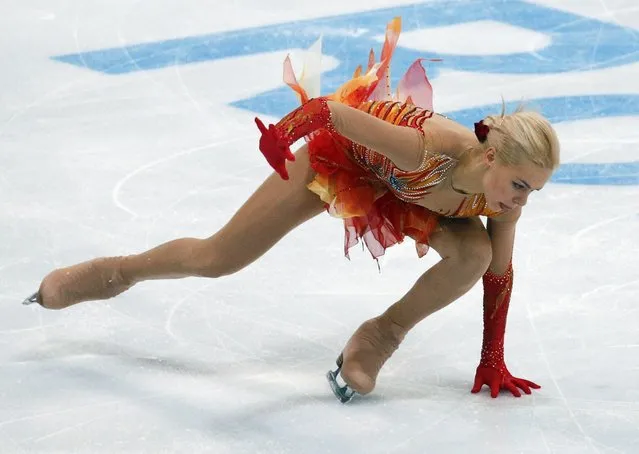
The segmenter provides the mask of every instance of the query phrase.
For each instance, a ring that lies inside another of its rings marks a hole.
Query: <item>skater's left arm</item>
[[[488,218],[487,225],[487,229],[491,240],[492,250],[492,259],[489,270],[498,275],[503,275],[507,270],[511,262],[513,253],[516,225],[521,215],[521,208],[517,208],[496,217]]]
[[[502,215],[488,220],[488,231],[491,241],[493,254],[491,263],[482,280],[484,292],[483,303],[483,319],[484,323],[483,340],[480,363],[477,369],[472,393],[477,393],[485,383],[490,389],[492,397],[496,397],[502,389],[509,390],[515,397],[521,397],[521,389],[527,394],[531,394],[531,389],[539,389],[539,385],[525,379],[513,377],[507,369],[504,358],[504,342],[507,317],[513,283],[512,257],[514,244],[516,225],[521,213],[521,209],[517,209]]]

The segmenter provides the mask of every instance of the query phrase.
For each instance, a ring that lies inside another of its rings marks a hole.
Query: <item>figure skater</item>
[[[53,271],[44,278],[37,292],[25,300],[25,304],[37,303],[48,309],[62,309],[82,302],[112,298],[144,280],[195,277],[219,278],[239,271],[255,261],[294,228],[324,212],[343,220],[345,232],[345,253],[361,239],[376,260],[388,248],[410,237],[420,258],[432,247],[442,259],[426,271],[409,290],[382,313],[360,325],[337,358],[337,368],[326,374],[337,399],[346,403],[356,394],[364,395],[373,391],[380,369],[418,322],[463,296],[482,278],[483,288],[483,343],[472,392],[478,392],[485,383],[495,398],[503,388],[518,397],[539,385],[511,375],[504,361],[504,335],[513,282],[512,256],[516,224],[531,192],[541,190],[559,164],[559,142],[551,124],[539,113],[522,111],[492,115],[476,122],[473,131],[432,110],[432,90],[420,60],[414,62],[400,81],[395,94],[390,91],[390,62],[400,31],[399,17],[389,23],[379,62],[371,52],[366,72],[361,68],[333,94],[320,96],[295,77],[288,57],[284,65],[284,80],[299,96],[301,105],[272,126],[255,119],[261,134],[259,149],[276,172],[269,176],[221,229],[207,238],[178,238],[139,254],[117,257],[103,257]],[[303,137],[306,142],[293,154],[289,147]],[[487,216],[486,229],[479,216]]]

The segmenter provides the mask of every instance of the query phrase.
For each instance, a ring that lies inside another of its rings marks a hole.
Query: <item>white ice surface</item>
[[[423,271],[439,259],[434,252],[419,261],[410,242],[388,250],[379,270],[367,254],[353,249],[351,262],[343,259],[341,222],[323,215],[295,231],[249,269],[221,280],[194,279],[143,283],[116,299],[55,312],[19,305],[50,269],[98,256],[134,253],[180,236],[208,236],[222,225],[270,171],[256,148],[257,136],[252,114],[226,104],[280,86],[284,51],[112,77],[50,60],[53,55],[411,3],[397,0],[326,0],[310,3],[270,0],[105,1],[35,0],[3,4],[0,22],[0,453],[44,452],[379,453],[639,453],[639,188],[635,186],[573,186],[552,184],[531,199],[519,227],[515,256],[516,278],[506,341],[507,362],[512,373],[541,383],[542,389],[518,400],[505,394],[494,400],[486,393],[469,394],[481,342],[481,286],[415,328],[381,373],[375,394],[345,407],[334,399],[323,376],[354,329],[400,297]],[[434,83],[440,109],[469,108],[505,99],[590,93],[639,93],[639,66],[545,76],[507,75],[444,71]],[[638,118],[633,116],[561,124],[566,161],[597,162],[636,160],[639,142]],[[549,6],[639,28],[636,0],[543,0]]]

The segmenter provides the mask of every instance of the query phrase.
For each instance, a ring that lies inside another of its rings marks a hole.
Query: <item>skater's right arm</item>
[[[425,142],[423,132],[415,127],[397,125],[374,115],[370,112],[350,107],[341,103],[329,101],[332,119],[336,131],[350,140],[387,157],[395,166],[404,171],[412,171],[419,167],[423,159],[425,151]],[[405,106],[401,104],[388,102],[374,105],[381,106],[382,116],[394,110],[410,110],[413,106]],[[364,107],[372,104],[367,102]]]
[[[269,163],[284,179],[289,179],[285,165],[286,160],[295,160],[289,148],[291,144],[319,129],[326,129],[337,133],[388,158],[398,168],[405,171],[411,171],[419,167],[424,157],[425,149],[423,132],[414,127],[396,125],[361,110],[323,98],[313,98],[288,114],[275,125],[269,125],[268,129],[257,117],[255,120],[262,135],[260,139],[260,149]],[[396,104],[396,109],[402,105]]]

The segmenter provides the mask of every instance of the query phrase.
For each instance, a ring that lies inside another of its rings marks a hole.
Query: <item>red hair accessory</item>
[[[482,120],[479,122],[474,123],[475,130],[475,134],[480,142],[482,143],[486,141],[487,137],[488,134],[490,130],[489,126],[485,125]]]

